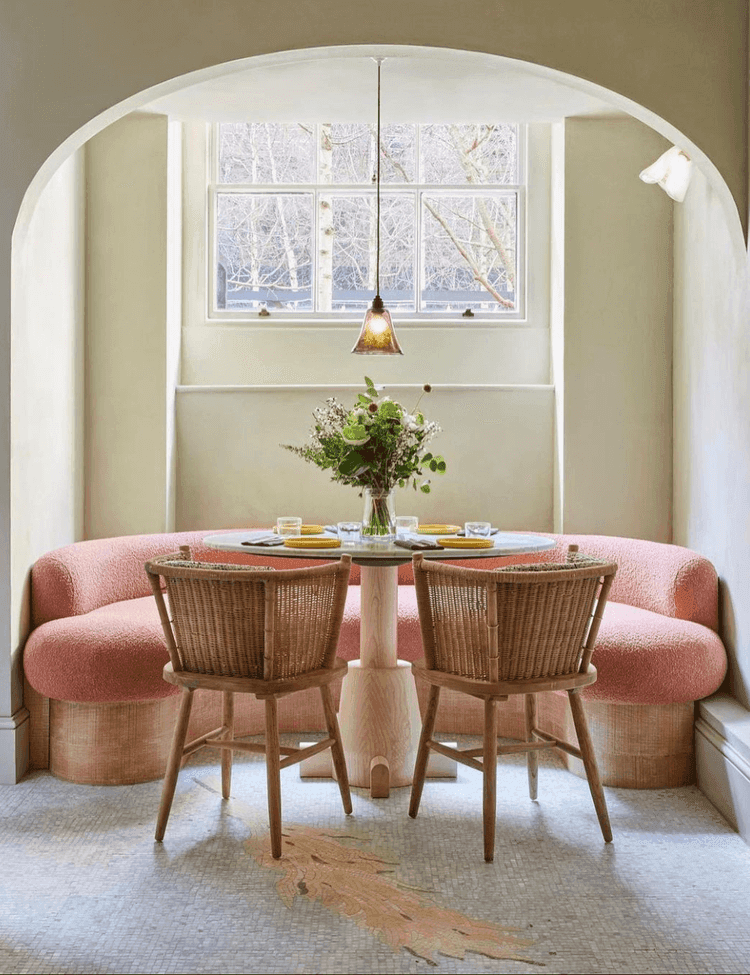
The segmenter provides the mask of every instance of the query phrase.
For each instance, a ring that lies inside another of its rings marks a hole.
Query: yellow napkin
[[[320,538],[310,537],[306,538],[296,536],[284,538],[284,546],[289,548],[310,549],[328,549],[340,547],[340,540],[336,538]]]
[[[439,538],[438,543],[445,547],[450,548],[485,549],[494,547],[494,540],[487,538],[461,538],[450,537],[446,538]]]

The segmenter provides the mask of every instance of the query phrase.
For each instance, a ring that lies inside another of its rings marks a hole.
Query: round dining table
[[[207,548],[277,558],[336,559],[347,553],[361,569],[360,660],[351,661],[341,689],[339,720],[350,785],[369,788],[372,798],[387,796],[390,788],[411,785],[421,726],[421,719],[410,661],[398,659],[397,636],[398,610],[398,566],[411,561],[413,552],[392,543],[346,543],[328,548],[303,549],[283,546],[267,547],[248,544],[258,531],[246,530],[206,536],[203,541]],[[498,532],[491,536],[492,548],[450,548],[422,550],[425,558],[439,561],[494,558],[545,551],[555,546],[554,540],[541,535],[511,532]],[[412,538],[435,542],[437,536],[419,535]],[[332,543],[339,540],[331,534]]]

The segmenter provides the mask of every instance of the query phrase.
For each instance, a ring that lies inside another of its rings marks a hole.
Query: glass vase
[[[363,543],[368,541],[385,544],[392,543],[396,539],[394,491],[378,492],[365,487],[364,492],[364,505],[361,534]]]

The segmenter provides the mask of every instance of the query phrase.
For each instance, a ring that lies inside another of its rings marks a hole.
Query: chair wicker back
[[[538,751],[553,748],[582,759],[604,840],[610,843],[612,836],[606,804],[579,690],[597,680],[591,660],[607,597],[618,566],[583,556],[571,545],[565,564],[539,563],[496,570],[479,570],[426,561],[420,552],[413,557],[414,577],[425,658],[412,664],[415,675],[431,684],[415,767],[409,814],[415,818],[420,804],[429,752],[436,750],[484,774],[483,824],[485,861],[494,858],[497,754],[526,752],[530,797],[537,797]],[[484,699],[485,717],[482,748],[455,749],[432,737],[442,688]],[[537,727],[536,694],[550,691],[567,691],[578,742],[573,744]],[[523,693],[525,742],[497,745],[496,705]]]
[[[152,559],[145,565],[155,593],[159,590],[159,576],[164,577],[172,620],[161,618],[175,671],[270,680],[293,677],[333,665],[347,591],[351,560],[347,554],[338,562],[323,566],[279,571],[267,568],[191,562],[178,554]]]
[[[345,813],[351,813],[352,807],[345,759],[330,684],[347,672],[347,662],[335,657],[352,562],[348,553],[332,564],[289,570],[194,562],[187,546],[178,553],[151,559],[145,566],[156,602],[171,661],[163,671],[164,680],[182,687],[182,698],[165,775],[155,834],[158,841],[163,839],[182,761],[202,747],[222,751],[222,797],[230,798],[232,751],[262,753],[266,757],[271,850],[274,859],[282,855],[280,770],[330,748]],[[329,737],[306,747],[283,746],[279,743],[277,698],[313,687],[319,689]],[[234,694],[247,692],[265,701],[265,743],[246,742],[235,736]],[[222,725],[186,743],[193,697],[197,689],[223,692]],[[163,578],[169,610],[162,587]]]
[[[477,680],[510,681],[567,675],[581,672],[588,666],[602,615],[598,604],[609,588],[617,567],[572,553],[567,564],[540,563],[495,570],[478,570],[415,559],[415,585],[427,668]]]

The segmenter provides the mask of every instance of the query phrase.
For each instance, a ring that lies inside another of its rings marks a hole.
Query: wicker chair
[[[418,812],[430,748],[484,773],[484,859],[491,862],[494,855],[496,804],[496,765],[498,753],[527,752],[530,798],[537,797],[538,751],[554,747],[582,759],[604,840],[611,843],[612,835],[604,796],[579,691],[596,680],[596,671],[590,662],[607,597],[617,566],[578,555],[575,546],[571,546],[566,564],[541,563],[496,570],[478,570],[425,561],[421,552],[413,556],[415,585],[425,658],[412,664],[414,674],[431,685],[416,762],[409,813],[414,818]],[[441,686],[484,699],[485,714],[483,748],[458,750],[432,739]],[[536,692],[567,690],[580,749],[536,727]],[[518,694],[525,694],[525,742],[498,746],[497,740],[496,704]]]
[[[272,856],[281,856],[281,809],[280,770],[330,747],[345,813],[352,811],[346,766],[330,685],[347,671],[347,662],[335,657],[352,560],[344,554],[338,562],[324,566],[280,571],[269,569],[192,562],[189,549],[183,548],[179,553],[150,560],[145,566],[154,593],[171,660],[162,673],[165,680],[182,687],[182,699],[166,771],[156,829],[156,840],[163,839],[181,764],[186,757],[203,747],[222,748],[222,796],[230,798],[232,750],[266,754]],[[329,737],[304,749],[279,746],[277,698],[312,687],[319,687]],[[234,697],[236,693],[250,693],[265,701],[266,728],[265,745],[240,741],[234,738]],[[223,726],[185,744],[194,691],[199,688],[223,691]],[[171,622],[161,586],[163,577],[172,615]]]

